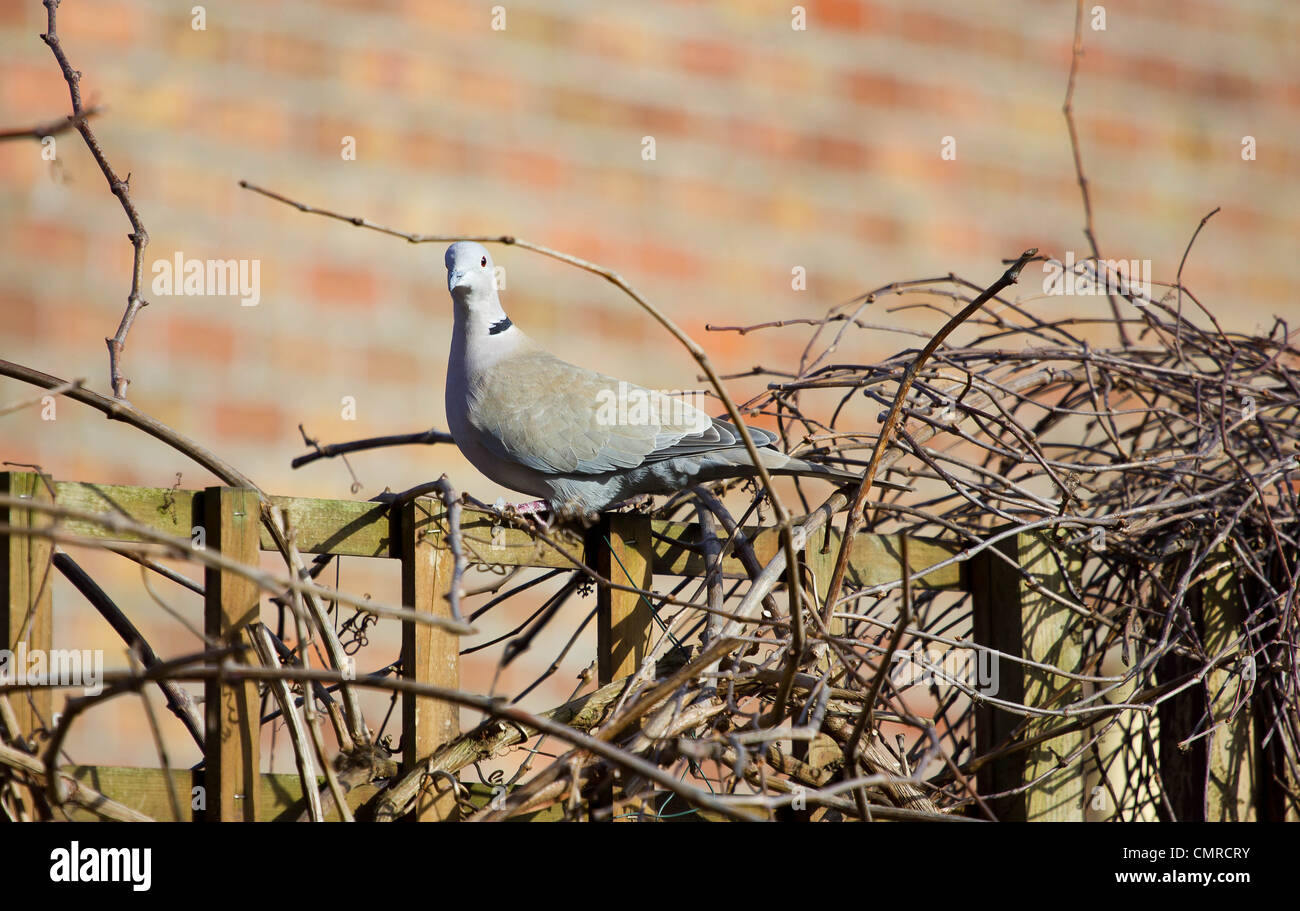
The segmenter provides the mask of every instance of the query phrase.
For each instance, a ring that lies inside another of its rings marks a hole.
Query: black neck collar
[[[505,331],[511,327],[512,323],[509,317],[503,317],[502,319],[491,326],[488,331],[488,335],[496,335]]]

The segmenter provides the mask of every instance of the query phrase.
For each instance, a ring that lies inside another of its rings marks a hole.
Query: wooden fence
[[[1018,532],[998,545],[1007,561],[990,552],[930,570],[962,551],[953,541],[911,538],[907,545],[915,586],[970,593],[975,641],[1029,661],[1074,671],[1079,664],[1087,612],[1070,607],[1066,573],[1078,580],[1081,561],[1064,566],[1040,535]],[[447,592],[453,566],[442,502],[422,497],[397,510],[371,502],[275,496],[301,552],[398,560],[405,607],[448,618]],[[254,567],[260,550],[274,550],[274,542],[262,524],[255,492],[223,487],[189,490],[57,482],[52,497],[38,474],[0,473],[0,492],[80,510],[114,514],[178,538],[189,539],[202,528],[207,548]],[[1087,724],[1065,731],[1060,717],[1029,721],[986,703],[976,712],[976,743],[997,744],[1013,730],[1036,745],[993,758],[977,770],[981,792],[990,793],[1035,780],[1034,788],[995,802],[1000,819],[1096,819],[1089,802],[1102,786],[1083,758]],[[204,772],[173,771],[174,783],[206,787],[206,812],[182,813],[187,818],[258,820],[294,816],[303,798],[297,776],[261,774],[256,684],[206,682]],[[586,537],[560,528],[553,535],[568,552],[588,555],[588,564],[613,582],[649,590],[659,576],[702,575],[697,526],[617,513],[605,515]],[[37,511],[7,506],[0,535],[0,626],[6,647],[51,650],[55,645],[49,570],[52,542],[20,531],[50,522]],[[632,674],[651,646],[652,621],[647,604],[637,593],[600,585],[598,597],[598,673],[601,684]],[[500,526],[491,515],[466,508],[460,518],[467,561],[504,566],[571,568],[571,559],[521,530]],[[1246,819],[1255,814],[1253,767],[1242,766],[1254,746],[1247,712],[1225,739],[1238,747],[1211,755],[1211,818]],[[206,572],[204,623],[208,635],[237,642],[258,614],[259,591],[243,576],[209,567]],[[429,625],[403,622],[402,669],[412,681],[459,686],[459,637]],[[156,818],[172,818],[162,769],[82,767],[69,770],[101,793]],[[403,695],[402,727],[403,765],[409,769],[457,733],[457,707],[429,697]],[[1001,661],[999,698],[1034,706],[1064,706],[1081,698],[1079,681],[1020,662]],[[902,573],[898,536],[857,535],[847,584],[866,586],[897,581]],[[12,700],[18,726],[26,736],[48,725],[54,711],[54,690],[38,689]],[[819,534],[803,556],[818,580],[827,579],[838,549],[837,532]],[[1215,584],[1207,600],[1207,628],[1223,639],[1234,609],[1226,588]],[[89,538],[133,540],[99,522],[61,517],[60,531]],[[767,562],[780,546],[775,528],[746,529],[759,561]],[[730,578],[746,576],[738,558],[727,556],[721,569]],[[416,818],[440,819],[446,808],[433,803],[417,808]],[[349,795],[349,803],[362,803],[373,791],[362,788]],[[1142,775],[1142,769],[1112,768],[1110,774]]]

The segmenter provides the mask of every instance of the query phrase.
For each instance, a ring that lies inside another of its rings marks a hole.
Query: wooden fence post
[[[840,536],[837,529],[829,524],[809,537],[802,557],[812,577],[815,602],[824,617],[828,613],[824,602],[838,555]],[[795,740],[790,744],[791,754],[794,758],[815,768],[826,768],[842,758],[841,748],[828,733],[820,732],[811,741]],[[830,671],[835,665],[834,655],[829,646],[822,646],[822,655],[816,665],[816,673],[820,675]],[[847,626],[844,617],[829,617],[826,621],[827,632],[832,636],[844,636]],[[798,811],[790,810],[790,818],[800,821],[810,821],[818,809],[814,808]]]
[[[1259,815],[1257,780],[1259,767],[1250,696],[1254,685],[1253,663],[1245,674],[1240,657],[1234,664],[1210,671],[1206,678],[1210,723],[1220,725],[1208,737],[1205,807],[1205,821],[1256,821]],[[1244,631],[1244,616],[1233,565],[1224,549],[1217,556],[1221,559],[1200,582],[1201,623],[1202,643],[1207,655],[1213,658],[1232,648]],[[1239,649],[1239,654],[1252,661],[1248,649]],[[1233,708],[1238,708],[1234,718],[1227,720]],[[1239,698],[1245,703],[1237,706]]]
[[[1159,756],[1150,746],[1159,742],[1161,727],[1157,714],[1129,709],[1117,715],[1099,715],[1088,730],[1089,737],[1096,738],[1094,753],[1098,761],[1089,765],[1087,770],[1085,818],[1088,822],[1120,821],[1125,822],[1154,822],[1160,819],[1162,781],[1159,770]],[[1141,688],[1139,678],[1132,678],[1116,687],[1098,683],[1085,686],[1085,693],[1091,695],[1106,686],[1107,692],[1099,701],[1099,705],[1128,703]],[[1122,676],[1130,667],[1122,662],[1122,646],[1115,642],[1095,669],[1097,675]]]
[[[13,651],[13,671],[18,672],[19,664],[38,651],[48,656],[52,647],[52,543],[47,539],[16,533],[0,535],[0,576],[6,589],[0,604],[0,647]],[[10,701],[19,729],[14,735],[30,738],[38,730],[52,728],[53,688],[43,687],[14,694]],[[31,472],[0,472],[0,489],[8,496],[49,503],[52,499],[40,476]],[[0,518],[13,529],[38,528],[51,524],[50,516],[17,507],[9,507],[0,512]]]
[[[422,497],[403,506],[400,520],[403,605],[420,612],[446,617],[451,616],[447,593],[452,583],[454,560],[444,540],[446,516],[442,502]],[[426,625],[403,622],[402,671],[407,679],[454,688],[459,686],[459,637]],[[408,771],[459,733],[459,710],[457,705],[429,697],[404,694],[402,698],[403,737],[403,763]],[[429,781],[421,790],[411,817],[417,821],[440,821],[454,819],[457,806],[454,793],[444,781]]]
[[[597,593],[597,684],[602,686],[635,673],[650,650],[653,614],[643,597],[636,593],[599,586]],[[601,515],[600,521],[586,531],[586,563],[612,583],[649,591],[653,584],[654,553],[651,521],[648,517],[632,514],[611,513]],[[590,802],[591,819],[612,819],[612,809],[623,790],[609,778],[594,792]]]
[[[1226,548],[1209,553],[1187,593],[1188,616],[1196,625],[1205,654],[1215,659],[1230,651],[1239,651],[1232,664],[1207,671],[1202,679],[1161,702],[1154,737],[1163,787],[1156,809],[1160,817],[1184,821],[1250,821],[1260,818],[1262,783],[1258,778],[1261,756],[1250,700],[1254,687],[1254,664],[1242,664],[1249,651],[1238,642],[1244,631],[1244,619],[1233,562]],[[1158,682],[1181,680],[1202,670],[1202,659],[1185,654],[1165,654],[1156,665]],[[1187,555],[1182,555],[1164,570],[1170,584],[1187,570]],[[1153,595],[1157,614],[1167,608],[1165,597]],[[1246,703],[1238,708],[1234,705],[1240,697]]]
[[[257,685],[251,681],[231,683],[212,679],[205,681],[205,783],[208,821],[256,821],[260,788],[260,707]],[[252,567],[259,566],[260,507],[255,490],[209,486],[202,495],[205,548],[216,550],[226,557]],[[209,566],[205,570],[205,635],[226,645],[242,644],[251,648],[248,625],[260,619],[260,589],[250,579]],[[223,658],[223,662],[248,663],[245,658]]]
[[[597,660],[599,686],[636,672],[650,650],[653,619],[651,608],[640,594],[601,586],[597,597]],[[588,535],[588,553],[595,552],[594,569],[615,584],[651,590],[653,582],[653,543],[650,519],[639,514],[606,514]]]
[[[804,561],[812,574],[817,604],[824,610],[824,600],[838,555],[839,544],[841,535],[829,525],[814,534],[807,543],[803,556]],[[845,634],[846,623],[843,617],[828,617],[827,622],[827,630],[831,635],[838,636]],[[824,670],[832,665],[827,657],[819,667]]]
[[[1064,605],[1034,590],[1026,574],[1047,590],[1064,595],[1066,590],[1063,568],[1044,533],[1025,532],[1004,539],[995,546],[1013,562],[1009,564],[993,553],[982,553],[972,560],[970,573],[976,642],[1011,655],[1048,664],[1073,672],[1078,671],[1082,653],[1082,618]],[[1003,820],[1040,821],[1082,820],[1084,816],[1084,762],[1078,755],[1062,766],[1061,761],[1077,751],[1084,741],[1084,731],[1075,731],[1009,754],[980,768],[978,780],[981,793],[990,794],[1009,790],[1043,778],[1027,790],[992,802],[995,813]],[[995,664],[999,677],[996,698],[1035,707],[1058,708],[1082,696],[1079,682],[1001,658]],[[981,751],[1001,745],[1026,719],[986,703],[978,707],[976,740]],[[1071,720],[1058,717],[1031,718],[1016,739],[1022,740]],[[1082,561],[1071,554],[1064,567],[1077,581]]]

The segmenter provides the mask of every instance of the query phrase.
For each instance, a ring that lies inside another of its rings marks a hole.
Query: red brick
[[[1085,44],[1084,71],[1104,75],[1122,81],[1135,81],[1147,86],[1180,94],[1193,93],[1213,95],[1225,100],[1247,100],[1255,102],[1271,87],[1258,80],[1212,68],[1198,67],[1196,63],[1148,55],[1132,55],[1108,50],[1104,46],[1090,51]],[[1279,101],[1286,100],[1289,96],[1284,92],[1276,94]],[[1272,88],[1294,83],[1271,83]],[[1068,62],[1069,51],[1067,46],[1062,52]],[[1289,106],[1297,106],[1293,99]]]
[[[968,21],[927,10],[904,6],[898,12],[891,31],[900,40],[931,46],[957,48],[1003,59],[1019,59],[1024,53],[1025,39],[1019,32],[989,24],[974,26]]]
[[[569,22],[569,46],[582,48],[586,51],[606,59],[613,63],[620,62],[624,63],[644,57],[645,41],[634,30],[614,28],[594,17],[589,18],[579,17]]]
[[[1238,74],[1220,71],[1212,71],[1207,76],[1206,91],[1224,100],[1253,100],[1258,94],[1261,88],[1256,81]]]
[[[278,103],[270,99],[243,99],[240,107],[241,113],[241,121],[238,125],[236,135],[256,144],[258,148],[271,152],[287,145],[289,128],[288,123],[289,111]]]
[[[413,130],[401,135],[397,142],[397,154],[401,163],[423,171],[452,172],[462,171],[478,158],[477,151],[472,149],[463,141],[444,132],[431,132],[423,130]]]
[[[615,106],[626,110],[626,122],[640,129],[644,129],[647,134],[684,134],[692,131],[695,120],[686,109],[635,103],[624,106],[620,104]]]
[[[73,223],[34,221],[18,234],[20,245],[17,253],[27,262],[80,262],[86,256],[86,234],[79,224]]]
[[[386,348],[367,348],[362,351],[361,356],[364,371],[363,375],[366,380],[390,383],[408,383],[414,378],[420,376],[424,366],[422,359],[409,353],[385,347]]]
[[[914,96],[904,82],[893,75],[876,71],[863,70],[846,74],[842,77],[846,92],[855,102],[884,106],[895,106]]]
[[[860,170],[871,166],[872,156],[871,151],[861,143],[836,136],[826,135],[811,136],[808,145],[811,160],[826,167]]]
[[[1151,145],[1153,137],[1149,129],[1120,118],[1105,116],[1079,117],[1076,111],[1076,122],[1080,129],[1082,136],[1089,142],[1096,142],[1134,150]]]
[[[802,136],[792,129],[773,123],[763,123],[737,119],[725,121],[722,127],[725,136],[723,143],[740,151],[752,151],[771,156],[787,159],[796,159],[800,157]]]
[[[263,442],[278,439],[288,430],[292,430],[295,425],[286,413],[274,404],[274,396],[268,396],[267,400],[234,402],[224,398],[217,399],[212,407],[210,433],[213,439],[247,442]]]
[[[823,25],[837,29],[854,30],[864,30],[868,25],[870,18],[870,7],[860,0],[817,0],[808,5],[808,26],[810,30]]]
[[[518,110],[522,102],[521,86],[514,77],[485,71],[480,68],[454,68],[445,76],[451,83],[460,86],[461,101],[472,105],[479,113],[486,110],[507,112]]]
[[[889,244],[897,244],[902,240],[904,232],[904,226],[897,217],[891,215],[872,213],[861,213],[854,218],[854,232],[857,237],[872,243]]]
[[[0,85],[4,86],[6,121],[13,121],[12,126],[30,126],[70,114],[71,108],[67,87],[52,56],[47,60],[33,62],[11,59],[0,62]]]
[[[35,339],[40,336],[42,326],[39,307],[34,299],[24,293],[0,285],[0,316],[4,321],[4,333],[7,340],[12,344],[17,341]]]
[[[390,91],[398,89],[407,83],[406,71],[409,64],[407,55],[391,47],[386,47],[356,52],[354,55],[362,73],[362,82],[365,86]]]
[[[366,122],[353,119],[344,119],[331,114],[322,114],[311,123],[313,152],[320,155],[333,158],[337,161],[342,161],[343,137],[352,136],[357,142],[357,154],[359,159],[365,152],[363,144],[367,131]]]
[[[337,305],[368,311],[376,305],[377,280],[375,275],[367,269],[338,265],[320,264],[310,267],[307,277],[307,289],[312,303],[324,305]]]
[[[738,195],[733,188],[721,186],[716,181],[693,179],[678,179],[670,182],[666,188],[667,202],[673,209],[694,216],[705,216],[712,220],[728,220],[744,217],[746,199]]]
[[[300,35],[288,35],[259,30],[251,30],[240,35],[251,66],[275,73],[284,73],[296,79],[327,76],[350,64],[364,63],[364,54],[349,55],[341,50]]]
[[[579,223],[569,223],[558,221],[548,229],[546,236],[552,240],[543,242],[548,246],[603,265],[615,271],[624,271],[629,265],[626,250],[617,244],[618,239],[594,232]]]
[[[979,226],[960,221],[944,220],[935,220],[928,226],[929,246],[942,251],[946,257],[968,257],[980,254],[986,236]]]
[[[605,98],[591,92],[560,87],[548,92],[545,97],[549,105],[548,113],[562,120],[586,124],[613,125],[623,125],[631,122],[631,118],[626,107],[617,104],[613,99]]]
[[[698,277],[703,270],[703,262],[697,255],[688,252],[683,248],[648,240],[640,243],[631,251],[638,268],[660,280],[667,278],[686,280]]]
[[[30,4],[20,3],[15,0],[6,0],[6,2],[0,2],[0,25],[9,28],[22,25],[37,26],[39,16],[39,25],[42,31],[44,30],[44,7],[34,7]]]
[[[1151,86],[1170,89],[1180,89],[1187,88],[1188,76],[1179,66],[1171,61],[1153,57],[1143,56],[1129,62],[1129,69],[1141,82]]]
[[[497,159],[498,168],[495,172],[516,183],[543,190],[553,190],[565,185],[568,168],[565,162],[553,156],[529,151],[525,149],[516,148],[503,150]]]
[[[140,38],[142,8],[139,4],[99,0],[92,5],[63,5],[59,8],[57,23],[60,42],[76,67],[78,60],[84,60],[85,49],[91,46],[101,51],[113,47],[120,49],[132,48]],[[42,15],[42,27],[46,23]],[[89,74],[83,71],[83,78]]]
[[[753,79],[761,84],[792,92],[809,91],[813,89],[813,70],[809,63],[799,55],[788,53],[765,53],[761,49],[751,52],[751,65],[747,70],[745,76]],[[807,33],[795,33],[801,35]]]
[[[714,77],[734,77],[743,66],[743,59],[736,46],[728,42],[715,40],[688,39],[678,44],[676,58],[681,68],[690,73]]]
[[[188,314],[173,312],[166,324],[166,343],[169,351],[220,364],[238,366],[235,358],[237,339],[235,332],[226,324]]]

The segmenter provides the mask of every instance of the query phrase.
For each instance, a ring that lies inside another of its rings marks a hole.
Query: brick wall
[[[299,421],[325,441],[443,425],[442,382],[451,318],[440,245],[417,246],[297,213],[236,188],[241,177],[325,207],[422,233],[510,232],[614,267],[705,345],[724,372],[793,361],[803,336],[714,334],[703,327],[809,315],[886,281],[952,272],[991,281],[1002,259],[1034,245],[1055,256],[1088,249],[1062,109],[1075,10],[1068,0],[809,2],[806,31],[791,29],[790,3],[728,2],[621,5],[549,0],[505,2],[506,29],[493,31],[491,2],[229,2],[207,4],[205,31],[192,29],[191,4],[156,0],[66,0],[58,26],[88,102],[107,106],[93,125],[112,163],[124,174],[152,239],[147,258],[259,259],[262,301],[153,295],[129,339],[126,365],[135,404],[225,455],[270,491],[347,497],[349,475],[337,462],[291,472]],[[1223,206],[1198,241],[1183,277],[1229,326],[1248,330],[1294,314],[1300,228],[1300,85],[1292,59],[1300,36],[1300,6],[1257,0],[1107,4],[1106,31],[1088,31],[1075,102],[1099,238],[1107,257],[1151,259],[1156,279],[1171,279],[1198,219]],[[105,388],[105,337],[116,329],[129,284],[128,224],[77,135],[60,135],[52,163],[34,141],[0,143],[0,356]],[[696,386],[692,361],[607,282],[521,250],[502,249],[508,311],[532,335],[571,360],[662,388]],[[211,480],[175,453],[67,402],[50,423],[31,410],[0,418],[0,457],[41,464],[58,477],[126,483],[203,485]],[[43,42],[44,10],[38,0],[0,0],[0,127],[42,123],[67,112],[67,88]],[[450,472],[455,483],[490,501],[500,494],[451,450],[420,448],[355,458],[366,496]],[[901,344],[895,338],[858,335],[851,355],[878,359]],[[934,312],[872,315],[875,319],[932,328]],[[100,570],[138,601],[138,577],[108,565]],[[28,394],[16,383],[0,380],[0,403]],[[790,289],[791,267],[808,269],[807,291]],[[356,138],[356,161],[340,156],[342,137]],[[1078,308],[1078,299],[1047,299],[1039,308]],[[356,397],[356,420],[342,419],[342,397]],[[1241,159],[1245,135],[1257,140],[1257,160]],[[940,158],[944,136],[956,139],[956,160]],[[655,138],[655,160],[642,159],[644,136]],[[568,677],[538,699],[567,694]]]

